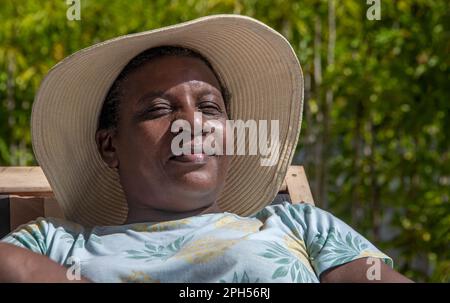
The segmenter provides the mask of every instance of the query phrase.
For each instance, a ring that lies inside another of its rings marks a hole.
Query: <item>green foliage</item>
[[[125,1],[81,0],[81,21],[69,21],[66,17],[67,4],[63,1],[22,1],[0,0],[0,165],[37,165],[32,153],[29,123],[32,102],[40,83],[49,69],[64,57],[84,47],[116,36],[160,27],[214,13],[237,13],[252,16],[277,29],[291,42],[301,62],[306,81],[304,121],[296,161],[305,165],[317,203],[349,223],[394,257],[398,270],[417,281],[450,281],[450,205],[450,141],[449,40],[449,5],[447,0],[414,0],[382,1],[380,22],[366,20],[366,0],[335,1],[336,43],[332,50],[335,62],[329,62],[328,49],[330,38],[328,1],[324,0],[214,0],[208,1],[186,0]],[[321,60],[320,79],[313,58]],[[326,95],[331,91],[334,96],[328,104]]]

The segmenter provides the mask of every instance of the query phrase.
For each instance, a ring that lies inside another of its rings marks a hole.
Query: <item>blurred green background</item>
[[[296,0],[250,1],[217,0],[205,1],[135,0],[131,1],[81,0],[81,21],[70,21],[65,17],[68,6],[64,0],[52,1],[28,0],[24,1],[0,0],[0,165],[36,165],[31,148],[29,122],[33,99],[43,77],[52,66],[69,54],[100,41],[124,34],[148,30],[215,13],[237,13],[255,17],[278,30],[291,42],[301,62],[305,78],[305,105],[302,132],[294,163],[304,164],[316,203],[345,221],[394,258],[396,269],[415,281],[450,282],[450,91],[449,87],[450,13],[448,0],[381,1],[381,20],[367,20],[366,13],[370,5],[360,0]]]

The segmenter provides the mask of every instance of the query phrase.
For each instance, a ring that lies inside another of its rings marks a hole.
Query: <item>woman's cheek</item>
[[[204,130],[207,134],[203,142],[204,152],[209,155],[226,155],[226,137],[227,137],[225,124],[226,120],[222,119],[220,120],[211,120],[207,121],[204,125]]]

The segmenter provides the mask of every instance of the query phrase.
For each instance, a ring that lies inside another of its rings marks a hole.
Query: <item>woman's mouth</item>
[[[190,154],[175,156],[170,157],[168,161],[172,161],[177,162],[181,164],[205,164],[208,160],[209,156],[207,154],[201,153],[197,153],[199,154]]]

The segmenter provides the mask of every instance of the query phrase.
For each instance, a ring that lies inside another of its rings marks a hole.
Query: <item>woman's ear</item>
[[[113,141],[114,135],[114,130],[108,129],[103,129],[96,132],[96,142],[98,150],[104,162],[111,168],[118,168],[119,164],[118,156],[116,147]]]

